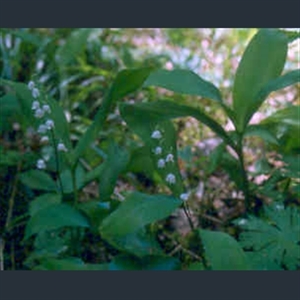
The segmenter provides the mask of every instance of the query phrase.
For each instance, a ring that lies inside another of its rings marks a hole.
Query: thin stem
[[[60,175],[59,158],[57,147],[57,145],[55,141],[55,137],[54,130],[52,129],[49,131],[51,132],[51,136],[54,147],[55,155],[56,171],[60,187],[61,192],[63,195],[63,186]]]
[[[11,195],[8,202],[8,211],[5,225],[5,229],[7,230],[11,222],[12,214],[13,214],[14,202],[15,197],[17,190],[18,175],[21,168],[21,163],[20,161],[17,167],[17,173],[14,179],[12,191]]]
[[[72,181],[73,186],[74,198],[74,205],[77,205],[78,201],[78,193],[77,189],[76,176],[76,169],[74,166],[71,171]]]
[[[248,212],[251,210],[251,200],[249,188],[249,184],[245,167],[243,149],[242,144],[243,146],[243,137],[242,133],[239,137],[238,143],[237,152],[239,159],[241,169],[241,173],[243,184],[243,189],[245,200],[245,211]]]
[[[183,203],[183,209],[185,214],[187,218],[191,229],[194,230],[195,228],[190,215],[189,216],[188,207],[186,203]]]

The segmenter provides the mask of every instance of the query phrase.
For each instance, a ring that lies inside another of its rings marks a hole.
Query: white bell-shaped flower
[[[42,109],[38,108],[35,110],[35,114],[34,115],[35,117],[40,119],[41,118],[44,116],[44,111]]]
[[[67,152],[68,151],[66,147],[63,143],[59,143],[57,146],[57,150],[60,151]]]
[[[40,93],[38,89],[37,88],[33,88],[32,92],[32,96],[35,98],[38,98],[40,95]]]
[[[39,159],[37,162],[37,168],[40,169],[45,169],[46,167],[45,161],[43,159]]]
[[[156,139],[161,139],[162,137],[162,135],[160,131],[158,130],[156,130],[152,133],[151,138]]]
[[[164,168],[165,167],[165,163],[164,159],[159,159],[157,164],[158,168]]]
[[[176,178],[174,174],[170,173],[166,176],[166,182],[170,184],[175,184],[176,182]]]

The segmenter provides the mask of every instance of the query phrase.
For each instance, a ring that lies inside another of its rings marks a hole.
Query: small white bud
[[[49,130],[53,128],[54,128],[54,124],[53,120],[50,120],[50,119],[46,121],[45,125],[47,128]]]
[[[51,110],[49,105],[43,105],[43,107],[42,108],[45,113],[48,112],[46,113],[51,113]]]
[[[40,143],[48,143],[49,141],[49,137],[47,136],[43,136],[40,141],[42,142]]]
[[[166,158],[166,162],[174,162],[174,158],[173,154],[168,154]]]
[[[241,226],[246,224],[247,222],[247,220],[245,219],[240,219],[238,223],[238,225],[242,225]]]
[[[37,101],[33,101],[32,106],[32,110],[36,110],[36,109],[40,108],[40,103]]]
[[[30,90],[31,90],[35,87],[35,83],[32,81],[31,80],[28,84],[29,91]]]
[[[160,147],[156,147],[154,151],[154,152],[156,155],[160,155],[162,152],[162,148]]]
[[[153,132],[151,136],[151,138],[155,139],[159,139],[162,138],[162,135],[160,131],[158,130],[157,130]]]
[[[44,111],[42,109],[38,108],[39,109],[36,109],[34,116],[37,118],[42,118],[44,115]]]
[[[184,201],[187,201],[189,197],[189,193],[184,193],[180,195],[180,199]]]
[[[283,210],[284,208],[285,207],[281,204],[276,204],[275,206],[276,210]]]
[[[32,96],[35,98],[38,98],[40,95],[40,93],[38,89],[37,88],[33,88],[32,92]]]
[[[42,134],[46,133],[47,129],[47,126],[42,124],[43,125],[40,125],[37,131],[38,133]]]
[[[57,148],[58,151],[62,151],[67,152],[68,151],[64,144],[63,143],[59,143],[57,147]]]
[[[39,159],[37,162],[37,168],[40,169],[45,169],[46,167],[45,161],[43,159]]]
[[[159,159],[157,164],[158,168],[164,168],[165,167],[165,163],[164,159]]]
[[[176,178],[174,174],[171,173],[166,176],[166,181],[170,184],[175,184],[176,182]]]

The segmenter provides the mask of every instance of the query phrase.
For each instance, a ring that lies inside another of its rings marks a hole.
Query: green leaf
[[[101,201],[105,201],[109,199],[114,190],[119,174],[125,170],[127,165],[129,161],[129,155],[126,150],[120,148],[116,145],[112,143],[109,148],[107,158],[103,164],[102,172],[99,178],[99,196]]]
[[[262,124],[271,124],[272,126],[278,124],[282,124],[286,125],[300,129],[300,124],[299,120],[300,112],[300,105],[293,105],[288,107],[281,110],[279,110],[267,118],[263,120]]]
[[[179,105],[173,102],[169,101],[157,101],[149,103],[143,103],[134,105],[124,104],[120,104],[120,111],[122,116],[126,122],[132,119],[139,119],[140,123],[144,119],[146,115],[158,121],[176,118],[189,116],[193,117],[207,126],[212,130],[229,145],[235,149],[235,144],[222,127],[222,126],[212,119],[199,109],[196,109],[192,107],[183,105]]]
[[[176,259],[172,257],[160,256],[153,256],[145,257],[141,259],[137,259],[136,257],[128,255],[120,255],[115,257],[113,261],[109,264],[109,270],[178,270],[180,267],[180,262]]]
[[[199,232],[204,248],[206,257],[210,265],[213,270],[246,270],[250,269],[246,256],[242,249],[236,240],[226,233],[210,231],[201,229]]]
[[[265,207],[265,210],[267,219],[265,220],[258,219],[257,217],[251,216],[242,222],[236,222],[243,230],[240,236],[241,245],[245,248],[251,250],[255,253],[266,254],[265,259],[273,262],[279,265],[285,265],[289,270],[297,269],[300,265],[300,248],[299,244],[300,240],[300,214],[299,209],[292,207],[284,208],[282,204],[275,204],[269,207]]]
[[[25,239],[27,239],[33,235],[45,231],[49,231],[64,227],[89,227],[90,225],[88,221],[79,211],[72,207],[63,203],[55,204],[39,211],[31,218],[27,224],[25,232]]]
[[[113,106],[116,101],[121,99],[127,95],[135,91],[140,88],[152,70],[149,68],[144,68],[141,69],[124,70],[118,73],[118,74],[110,89],[106,95],[100,108],[97,113],[93,122],[79,141],[74,151],[73,155],[73,161],[77,161],[85,152],[89,150],[92,143],[97,137],[99,132],[103,126],[108,114],[111,110]]]
[[[159,255],[164,254],[157,240],[150,233],[146,232],[145,227],[135,232],[121,237],[112,236],[106,239],[109,243],[117,249],[134,255],[138,257],[142,257],[150,255]]]
[[[104,239],[119,238],[135,232],[147,225],[156,221],[161,220],[169,216],[183,202],[174,197],[159,195],[152,196],[136,192],[130,194],[110,216],[105,219],[100,227],[100,231]]]
[[[157,86],[179,93],[198,96],[210,99],[218,102],[222,102],[222,98],[219,90],[211,83],[203,79],[191,71],[187,70],[175,70],[171,71],[165,70],[157,70],[150,74],[144,85],[145,86]]]
[[[55,204],[59,204],[61,201],[61,195],[57,194],[52,194],[48,193],[50,194],[44,194],[40,196],[35,198],[34,200],[30,202],[29,212],[31,217],[32,217],[38,213],[38,212],[51,206]]]
[[[239,132],[243,132],[251,117],[261,104],[263,100],[261,97],[257,97],[262,88],[272,80],[276,79],[281,74],[286,60],[288,40],[285,34],[275,29],[263,29],[258,31],[258,32],[251,41],[244,54],[237,70],[233,90],[233,105],[237,118],[237,129]]]
[[[299,38],[300,38],[300,31],[291,31],[281,30],[281,32],[283,32],[288,38],[289,43],[290,43]]]
[[[257,99],[258,103],[262,103],[268,96],[269,94],[273,92],[284,88],[294,84],[300,81],[300,69],[298,69],[287,73],[268,82],[258,93],[255,98]]]
[[[300,112],[300,108],[299,104],[294,106],[291,106],[284,109],[278,111],[261,122],[261,124],[265,127],[275,135],[279,141],[279,145],[282,153],[299,152],[300,146],[300,139],[294,137],[299,136],[300,125],[299,118]]]
[[[20,174],[20,181],[24,184],[32,189],[48,191],[57,191],[57,187],[55,182],[47,173],[37,170],[31,170],[24,173]]]
[[[244,135],[245,137],[250,136],[255,136],[259,137],[265,141],[272,144],[279,145],[279,143],[276,137],[277,136],[274,136],[272,132],[263,126],[261,125],[249,125],[251,126],[247,126],[246,131]]]

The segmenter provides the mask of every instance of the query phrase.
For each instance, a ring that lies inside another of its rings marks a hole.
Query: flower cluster
[[[48,131],[52,131],[55,126],[54,121],[49,118],[45,118],[47,114],[51,114],[51,108],[47,103],[43,103],[40,96],[41,96],[40,90],[36,86],[36,84],[31,80],[28,84],[28,89],[32,92],[32,96],[35,100],[32,103],[31,107],[34,112],[34,116],[42,121],[37,130],[37,131],[41,136],[40,142],[43,144],[49,143],[49,136],[47,135]],[[36,165],[38,169],[46,169],[46,161],[50,159],[43,158],[38,160]],[[68,150],[65,145],[60,141],[57,145],[57,151],[67,152]]]
[[[160,157],[157,162],[157,166],[160,170],[161,169],[165,168],[167,163],[174,163],[174,155],[170,153],[164,158]],[[169,173],[166,177],[165,179],[167,183],[171,185],[176,183],[176,177],[173,173]],[[157,130],[156,130],[152,132],[151,137],[152,139],[159,140],[163,138],[161,131]],[[159,156],[163,154],[163,150],[162,147],[158,146],[153,150],[153,152],[154,154]]]

